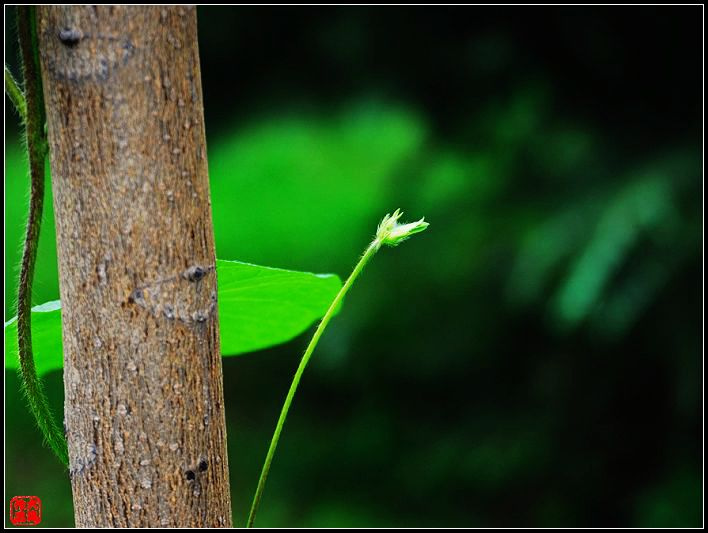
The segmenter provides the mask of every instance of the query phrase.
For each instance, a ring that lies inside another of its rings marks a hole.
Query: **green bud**
[[[408,238],[412,235],[423,231],[430,225],[422,218],[418,221],[405,224],[399,224],[398,221],[403,214],[398,208],[392,215],[387,214],[379,225],[376,234],[376,241],[379,246],[383,244],[391,246],[396,246]]]

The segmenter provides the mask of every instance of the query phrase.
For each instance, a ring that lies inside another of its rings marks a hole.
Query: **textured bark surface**
[[[211,217],[195,9],[183,7],[130,7],[46,6],[38,9],[38,31],[51,156],[62,306],[64,355],[65,421],[77,526],[231,526],[231,517],[216,292],[215,257]]]

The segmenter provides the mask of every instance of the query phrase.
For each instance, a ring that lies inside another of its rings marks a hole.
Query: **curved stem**
[[[30,408],[46,441],[64,464],[68,465],[68,454],[65,436],[54,419],[40,380],[37,376],[33,358],[31,334],[31,294],[41,223],[44,194],[44,172],[47,144],[44,132],[44,109],[37,43],[35,7],[19,6],[17,12],[19,41],[23,66],[26,109],[26,140],[29,158],[31,187],[29,212],[22,258],[17,301],[18,348],[22,382]]]
[[[334,299],[317,328],[302,358],[293,378],[291,385],[286,397],[267,453],[249,515],[246,528],[253,526],[275,451],[290,407],[304,371],[318,342],[327,326],[341,303],[344,297],[366,265],[381,246],[381,242],[378,237],[371,243]]]

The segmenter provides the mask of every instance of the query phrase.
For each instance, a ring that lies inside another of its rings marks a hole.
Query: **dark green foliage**
[[[702,322],[701,7],[565,8],[506,8],[205,8],[200,11],[200,40],[217,256],[300,270],[346,274],[362,243],[372,238],[371,222],[395,206],[433,221],[435,230],[374,261],[321,342],[292,412],[259,515],[260,526],[699,526],[701,522],[701,334]],[[287,345],[224,362],[235,523],[243,524],[283,396],[307,339],[303,337]],[[45,502],[45,524],[71,525],[69,483],[36,440],[36,429],[24,419],[6,437],[7,492],[39,495]],[[12,137],[6,150],[6,285],[11,296],[24,212],[25,170]],[[50,200],[46,205],[34,292],[34,304],[58,298]],[[7,412],[10,419],[24,416],[13,371],[7,374]],[[48,375],[47,392],[58,403],[63,394],[58,374]],[[6,318],[13,315],[11,297],[6,300]]]

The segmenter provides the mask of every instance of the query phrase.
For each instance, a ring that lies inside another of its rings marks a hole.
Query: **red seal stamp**
[[[14,496],[10,503],[10,522],[16,526],[33,526],[38,525],[41,521],[41,508],[42,506],[40,498],[36,496]]]

